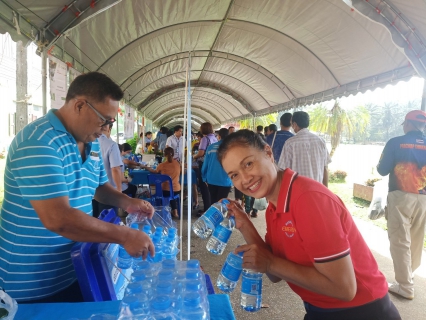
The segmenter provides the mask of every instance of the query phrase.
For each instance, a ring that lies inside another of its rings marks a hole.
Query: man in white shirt
[[[284,145],[278,164],[280,169],[290,168],[301,175],[306,176],[328,186],[328,165],[331,161],[325,142],[323,139],[312,133],[307,129],[309,125],[309,114],[303,111],[298,111],[293,113],[292,120],[292,127],[296,135],[288,139]]]
[[[170,147],[173,148],[174,152],[174,159],[175,159],[180,162],[183,156],[185,142],[183,141],[185,140],[182,135],[183,135],[183,127],[179,125],[177,125],[174,129],[174,134],[169,137],[166,142],[166,147]]]

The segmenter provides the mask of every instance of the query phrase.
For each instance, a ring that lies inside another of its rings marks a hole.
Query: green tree
[[[361,132],[365,131],[369,122],[369,113],[359,107],[357,111],[348,112],[341,107],[338,100],[336,100],[331,110],[328,110],[325,106],[321,105],[314,108],[310,114],[310,130],[326,134],[330,137],[331,147],[330,157],[332,157],[341,140],[343,134],[347,135],[350,138],[355,129]],[[362,116],[362,121],[358,118]]]
[[[240,129],[246,129],[255,130],[258,125],[267,126],[276,122],[277,121],[278,113],[273,113],[261,116],[255,118],[255,125],[253,129],[253,119],[252,117],[240,120],[238,122],[240,126]]]

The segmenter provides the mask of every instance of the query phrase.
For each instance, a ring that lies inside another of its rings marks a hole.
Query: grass
[[[329,189],[341,198],[344,203],[351,214],[356,217],[369,222],[383,229],[383,230],[387,230],[387,223],[385,218],[383,217],[376,220],[370,220],[368,217],[368,208],[371,202],[357,198],[353,197],[353,184],[349,183],[329,183]],[[426,249],[426,236],[425,234],[424,247]]]

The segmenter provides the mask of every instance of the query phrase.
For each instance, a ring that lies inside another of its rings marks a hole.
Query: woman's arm
[[[205,154],[205,150],[198,150],[198,153],[195,155],[194,155],[193,159],[195,160],[204,156]]]

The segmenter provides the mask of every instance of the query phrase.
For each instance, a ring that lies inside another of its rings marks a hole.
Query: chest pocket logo
[[[90,157],[93,167],[95,170],[99,170],[100,166],[99,165],[100,160],[99,155],[99,153],[94,151],[93,151],[90,152]]]
[[[295,235],[296,231],[296,228],[294,226],[292,221],[290,220],[285,223],[286,224],[282,227],[282,231],[286,234],[287,237],[291,238]]]

